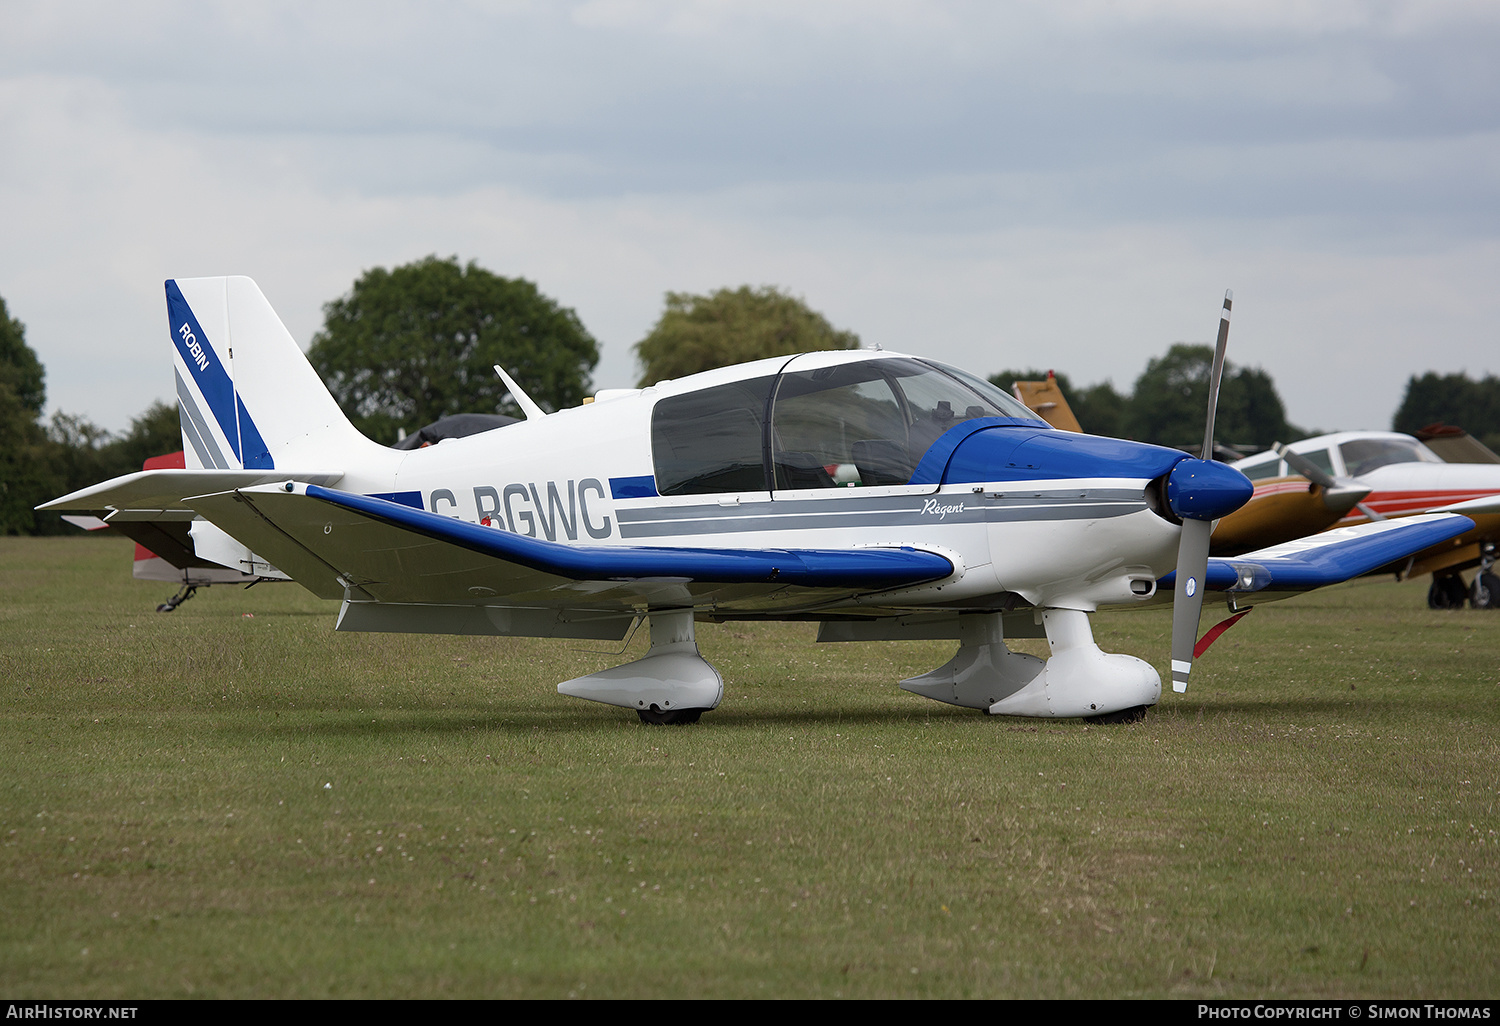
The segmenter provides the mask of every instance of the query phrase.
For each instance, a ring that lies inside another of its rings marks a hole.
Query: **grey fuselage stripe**
[[[979,500],[972,491],[939,493],[934,491],[868,497],[838,490],[830,498],[758,498],[727,506],[715,502],[671,506],[617,507],[616,514],[621,523],[676,520],[694,521],[708,517],[779,515],[786,509],[801,514],[830,513],[839,514],[910,511],[935,498],[945,505],[956,503],[993,508],[1086,501],[1141,503],[1143,498],[1143,488],[1029,488],[985,490],[988,494]]]
[[[896,510],[857,512],[831,510],[819,513],[760,511],[750,514],[741,513],[732,508],[704,512],[697,517],[642,523],[620,522],[621,537],[625,539],[669,537],[759,531],[813,530],[821,528],[902,527],[947,523],[973,524],[1052,521],[1114,518],[1145,510],[1146,504],[1137,498],[1133,501],[1102,502],[1078,500],[1065,504],[1032,504],[1002,507],[980,506],[942,515],[923,512],[920,506]]]
[[[186,433],[200,461],[204,466],[216,469],[230,469],[216,443],[183,380],[174,367],[177,393],[181,407],[187,418],[185,425],[188,429]]]

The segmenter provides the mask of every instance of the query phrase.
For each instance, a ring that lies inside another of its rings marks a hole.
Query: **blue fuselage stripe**
[[[658,496],[653,474],[641,476],[613,478],[609,479],[612,498],[616,500],[639,498],[649,498]]]

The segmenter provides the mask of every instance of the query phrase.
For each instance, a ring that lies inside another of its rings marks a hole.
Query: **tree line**
[[[1079,388],[1062,372],[1054,376],[1085,432],[1190,449],[1201,445],[1213,351],[1210,346],[1177,343],[1163,356],[1150,360],[1128,396],[1117,391],[1109,381]],[[1490,448],[1500,450],[1500,379],[1490,374],[1476,381],[1464,373],[1442,375],[1429,372],[1410,377],[1390,429],[1410,435],[1437,423],[1461,427]],[[1262,451],[1277,441],[1288,442],[1323,433],[1322,429],[1303,429],[1289,422],[1271,377],[1259,368],[1238,368],[1226,360],[1214,433],[1222,446],[1247,454]],[[1047,372],[1030,369],[996,373],[989,380],[1008,389],[1015,380],[1043,380]]]
[[[1196,451],[1202,444],[1214,353],[1213,346],[1176,343],[1164,355],[1150,360],[1128,395],[1119,393],[1110,381],[1077,388],[1064,373],[1056,373],[1057,382],[1085,433],[1125,438]],[[1214,431],[1218,446],[1246,455],[1262,451],[1277,441],[1290,442],[1315,434],[1291,424],[1286,418],[1284,406],[1269,374],[1258,368],[1239,368],[1227,360],[1223,370]],[[1007,390],[1015,380],[1043,380],[1047,373],[1030,369],[996,373],[989,380]]]
[[[25,343],[24,326],[10,315],[4,300],[0,297],[0,534],[56,534],[71,529],[55,515],[35,515],[34,505],[117,475],[139,470],[146,459],[182,448],[176,407],[154,402],[122,434],[114,435],[91,423],[86,417],[59,412],[46,422],[41,419],[45,404],[45,371],[33,350]]]
[[[1490,374],[1479,380],[1470,379],[1465,373],[1442,375],[1428,371],[1425,375],[1409,377],[1402,403],[1393,419],[1393,431],[1413,434],[1425,427],[1441,422],[1463,428],[1493,450],[1500,451],[1500,379]]]
[[[431,256],[400,267],[368,269],[345,295],[329,302],[307,356],[355,427],[385,445],[451,413],[519,413],[492,367],[499,363],[547,411],[577,405],[589,392],[599,346],[577,315],[524,279],[499,276],[473,263]],[[154,402],[121,434],[110,434],[81,415],[58,412],[45,421],[45,370],[25,340],[25,329],[0,300],[0,534],[52,534],[66,529],[57,517],[32,513],[40,502],[139,468],[146,458],[182,449],[176,407]],[[746,361],[815,350],[853,349],[861,342],[855,332],[835,327],[801,298],[779,288],[740,286],[703,294],[668,292],[659,321],[634,347],[642,385]],[[1061,372],[1057,379],[1084,431],[1187,448],[1201,443],[1213,349],[1179,342],[1148,364],[1127,396],[1105,382],[1078,388]],[[1494,448],[1500,448],[1500,379],[1430,374],[1411,378],[1393,427],[1407,433],[1439,420],[1460,425]],[[1226,364],[1217,419],[1217,438],[1250,452],[1309,434],[1288,422],[1272,379],[1263,370]],[[1029,369],[994,373],[989,380],[1008,390],[1013,381],[1043,379],[1045,372]]]

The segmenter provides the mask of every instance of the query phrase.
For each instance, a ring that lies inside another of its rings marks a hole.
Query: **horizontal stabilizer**
[[[192,514],[192,508],[183,500],[193,496],[291,480],[317,484],[333,484],[342,478],[342,471],[320,471],[301,473],[285,471],[160,469],[135,472],[74,492],[36,507],[40,510],[58,512],[113,513],[105,519],[149,519],[167,513]]]

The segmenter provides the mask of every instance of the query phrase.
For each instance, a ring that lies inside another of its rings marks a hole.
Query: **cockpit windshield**
[[[996,417],[1036,418],[1023,404],[996,388],[955,370],[915,359],[895,358],[842,364],[781,375],[772,407],[771,435],[774,488],[787,489],[905,484],[931,444],[950,428],[968,419]]]
[[[1371,439],[1356,439],[1340,444],[1339,449],[1349,475],[1357,477],[1371,472],[1383,466],[1404,463],[1442,461],[1414,439],[1404,438],[1375,438]]]

